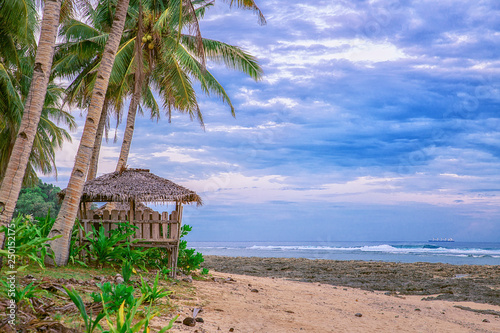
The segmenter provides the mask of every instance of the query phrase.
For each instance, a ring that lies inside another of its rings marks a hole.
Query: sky
[[[208,62],[208,68],[225,88],[236,110],[236,118],[231,117],[229,108],[215,97],[207,97],[198,89],[198,98],[205,122],[205,129],[186,115],[175,113],[170,124],[165,115],[158,123],[147,116],[138,117],[128,164],[132,168],[148,168],[153,173],[196,191],[205,201],[202,207],[186,206],[183,221],[193,226],[190,241],[424,241],[437,237],[451,237],[458,241],[500,241],[500,20],[500,2],[493,0],[390,1],[255,0],[268,21],[262,27],[252,11],[231,8],[219,0],[200,23],[202,36],[239,46],[256,56],[264,71],[263,79],[257,82],[218,63]],[[79,109],[74,111],[80,126],[72,135],[74,143],[65,145],[57,155],[58,175],[41,177],[45,181],[66,188],[83,127]],[[118,142],[113,144],[114,129],[102,149],[98,175],[114,171],[124,129],[123,122],[116,131]]]

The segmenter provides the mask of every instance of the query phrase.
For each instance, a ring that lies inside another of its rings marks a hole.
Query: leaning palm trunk
[[[117,4],[115,15],[110,34],[104,50],[93,91],[85,125],[77,154],[75,160],[75,164],[66,190],[66,194],[56,221],[50,233],[51,237],[60,234],[63,236],[53,241],[51,245],[55,255],[55,261],[57,265],[66,265],[69,257],[69,247],[72,230],[78,210],[81,195],[92,155],[98,123],[100,119],[111,72],[115,57],[123,31],[129,2],[129,0],[119,0]]]
[[[39,43],[37,49],[32,80],[29,92],[25,106],[21,123],[0,189],[0,225],[5,226],[9,224],[12,218],[23,180],[41,115],[51,71],[61,6],[61,0],[44,1],[45,3]],[[0,246],[4,244],[4,233],[0,233]]]
[[[142,70],[143,66],[143,61],[141,40],[143,35],[142,16],[142,6],[140,1],[139,4],[139,8],[138,31],[135,42],[135,55],[136,67],[134,77],[134,92],[129,107],[126,127],[117,166],[115,171],[119,171],[126,167],[134,130],[136,115],[140,100],[142,90],[143,76]]]

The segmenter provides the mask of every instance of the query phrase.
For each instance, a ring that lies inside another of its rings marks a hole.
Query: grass
[[[57,287],[71,285],[81,296],[85,303],[91,302],[90,293],[101,291],[95,284],[104,282],[93,278],[97,277],[113,282],[117,273],[121,273],[121,268],[115,268],[107,266],[98,270],[77,265],[70,265],[63,267],[49,267],[42,269],[33,262],[22,272],[17,272],[17,283],[23,287],[33,281],[25,276],[30,275],[36,279],[35,286],[40,283],[44,286],[53,285]],[[171,291],[176,297],[170,300],[160,298],[157,303],[151,306],[151,313],[157,313],[163,317],[173,317],[184,306],[194,306],[195,290],[191,284],[181,281],[160,279],[156,281],[159,288],[165,288]],[[72,302],[66,294],[56,289],[44,294],[40,299],[42,303],[48,306],[49,317],[43,319],[47,321],[56,321],[68,328],[82,330],[84,323],[82,317],[76,309],[69,311],[63,311],[57,310],[65,307],[69,308]],[[131,283],[135,288],[135,295],[140,298],[140,274],[134,274],[131,279]],[[156,271],[140,272],[142,276],[148,279],[148,283],[152,286],[156,276]],[[137,320],[141,319],[141,313],[145,314],[148,308],[144,304],[138,312]],[[105,320],[101,320],[102,329],[109,328]],[[0,295],[0,301],[7,301],[6,295]],[[4,274],[8,270],[5,266],[0,273]]]

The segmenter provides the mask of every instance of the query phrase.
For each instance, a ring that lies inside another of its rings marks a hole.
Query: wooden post
[[[158,222],[154,222],[152,225],[152,239],[155,240],[160,240],[160,223]],[[161,220],[160,219],[160,215],[159,212],[155,211],[152,214],[152,220],[157,221]]]
[[[168,224],[169,216],[168,212],[162,212],[162,215],[161,220],[164,221],[166,222],[164,224],[162,221],[162,236],[164,240],[168,239],[168,232],[169,226]]]
[[[138,239],[144,238],[143,235],[143,223],[135,223],[133,224],[139,228],[137,229],[136,230],[136,238],[140,238]],[[142,217],[142,212],[138,211],[136,211],[135,214],[135,221],[142,222],[143,218]]]
[[[182,222],[182,210],[183,212],[182,202],[178,201],[176,201],[176,214],[177,220],[176,229],[178,230],[172,230],[171,237],[175,239],[173,247],[171,252],[172,262],[170,265],[172,268],[172,276],[175,280],[176,276],[177,270],[177,264],[179,253],[179,249],[180,237]]]
[[[130,224],[133,224],[133,222],[135,214],[135,202],[134,200],[130,200],[130,205],[129,216],[129,220]]]
[[[147,240],[150,240],[151,238],[151,232],[150,223],[143,223],[142,226],[142,237]],[[143,211],[142,214],[142,220],[145,221],[149,221],[150,219],[150,214],[145,211]]]
[[[111,218],[112,222],[110,226],[110,230],[118,229],[116,228],[119,227],[115,224],[119,222],[120,218],[119,214],[120,212],[118,210],[114,209],[115,210],[111,210]]]
[[[112,218],[110,218],[110,213],[107,209],[103,211],[102,222],[103,220],[102,224],[105,231],[105,233],[109,238],[110,234],[111,226],[109,222],[105,222],[103,222],[107,220],[108,221]]]
[[[174,240],[174,241],[179,238],[177,237],[178,233],[178,223],[170,223],[169,226],[169,233],[168,237],[170,240]],[[173,221],[178,221],[178,212],[176,211],[172,211],[172,212],[170,215],[170,220]]]

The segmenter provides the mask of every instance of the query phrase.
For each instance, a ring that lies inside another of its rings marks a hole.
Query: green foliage
[[[86,244],[78,245],[79,239],[79,233],[81,228],[83,231],[83,228],[77,220],[74,225],[70,241],[70,248],[69,261],[73,264],[77,263],[85,267],[88,267],[86,263],[78,259],[80,255],[81,252],[85,250],[86,246]]]
[[[65,287],[63,287],[70,298],[76,306],[79,311],[84,323],[85,328],[84,333],[92,333],[97,327],[100,331],[102,327],[98,324],[100,320],[106,316],[103,312],[98,313],[95,319],[92,319],[92,312],[87,313],[84,302],[81,297],[75,289],[70,290]]]
[[[146,271],[146,266],[148,266],[148,262],[146,258],[148,257],[149,252],[153,250],[152,248],[147,249],[142,247],[131,247],[129,242],[125,242],[125,246],[121,255],[122,260],[130,262],[130,265],[138,267]]]
[[[93,231],[87,235],[87,239],[90,243],[88,248],[86,249],[91,256],[95,259],[97,264],[104,265],[104,264],[114,260],[121,261],[122,257],[126,250],[126,246],[131,243],[126,241],[135,233],[136,227],[128,223],[117,223],[117,228],[106,232],[102,224],[97,232],[93,225],[92,227]]]
[[[103,284],[96,285],[101,289],[101,293],[92,292],[90,296],[91,296],[94,302],[102,302],[106,308],[111,314],[118,310],[121,304],[124,303],[129,306],[132,306],[134,303],[134,295],[133,297],[134,290],[133,286],[128,286],[124,284],[111,284],[110,282],[106,282]]]
[[[159,270],[160,273],[166,281],[167,280],[170,278],[171,271],[172,270],[166,267],[163,267],[163,268]]]
[[[151,248],[146,254],[144,260],[145,266],[154,268],[162,270],[164,267],[168,267],[168,258],[169,258],[167,249],[158,247],[159,248]]]
[[[151,303],[151,304],[156,302],[159,299],[167,296],[171,294],[172,292],[167,290],[166,288],[160,288],[159,285],[158,286],[160,273],[159,271],[156,276],[152,287],[146,282],[144,280],[141,275],[141,289],[142,297],[145,299],[143,300]]]
[[[201,273],[201,275],[208,275],[209,273],[209,269],[205,268],[202,268]]]
[[[32,282],[22,289],[18,288],[18,284],[14,284],[16,285],[13,291],[9,285],[9,281],[1,280],[3,287],[2,292],[9,298],[15,300],[16,304],[20,304],[22,302],[27,302],[29,299],[40,296],[37,294],[46,293],[46,290],[39,290],[35,284],[34,286],[34,281]]]
[[[123,263],[122,268],[122,276],[124,280],[124,282],[128,284],[132,275],[134,269],[130,261],[129,260],[125,260]]]
[[[55,221],[48,216],[46,218],[35,221],[27,217],[19,216],[14,219],[13,219],[9,227],[4,226],[0,227],[0,232],[4,232],[6,241],[5,246],[7,248],[11,248],[11,245],[14,245],[15,251],[15,257],[23,264],[29,264],[30,260],[36,262],[41,268],[45,268],[44,258],[48,256],[54,259],[54,255],[50,249],[48,242],[62,236],[60,235],[50,238],[47,236]],[[15,230],[15,236],[8,233],[8,229]],[[8,253],[3,250],[0,254],[9,257]]]
[[[201,264],[204,260],[202,253],[196,252],[196,249],[187,249],[187,241],[181,240],[179,244],[179,255],[177,264],[179,269],[183,272],[187,274],[194,270],[199,269]],[[192,229],[192,227],[186,224],[181,227],[181,238],[187,235]]]
[[[109,313],[104,309],[109,329],[102,333],[134,333],[142,331],[145,333],[149,333],[150,330],[149,325],[150,320],[155,317],[158,313],[151,313],[151,307],[148,307],[144,318],[134,324],[135,319],[139,314],[139,308],[145,298],[141,297],[132,307],[125,309],[125,302],[122,303],[119,309],[116,317],[116,321],[113,321]],[[171,320],[167,326],[159,330],[158,333],[162,333],[172,328],[175,321],[180,316],[178,315]]]
[[[36,217],[42,217],[50,214],[50,217],[55,218],[60,210],[60,205],[57,194],[61,189],[51,184],[46,184],[39,180],[38,185],[31,187],[23,187],[20,192],[19,198],[16,205],[15,214],[30,215]]]

